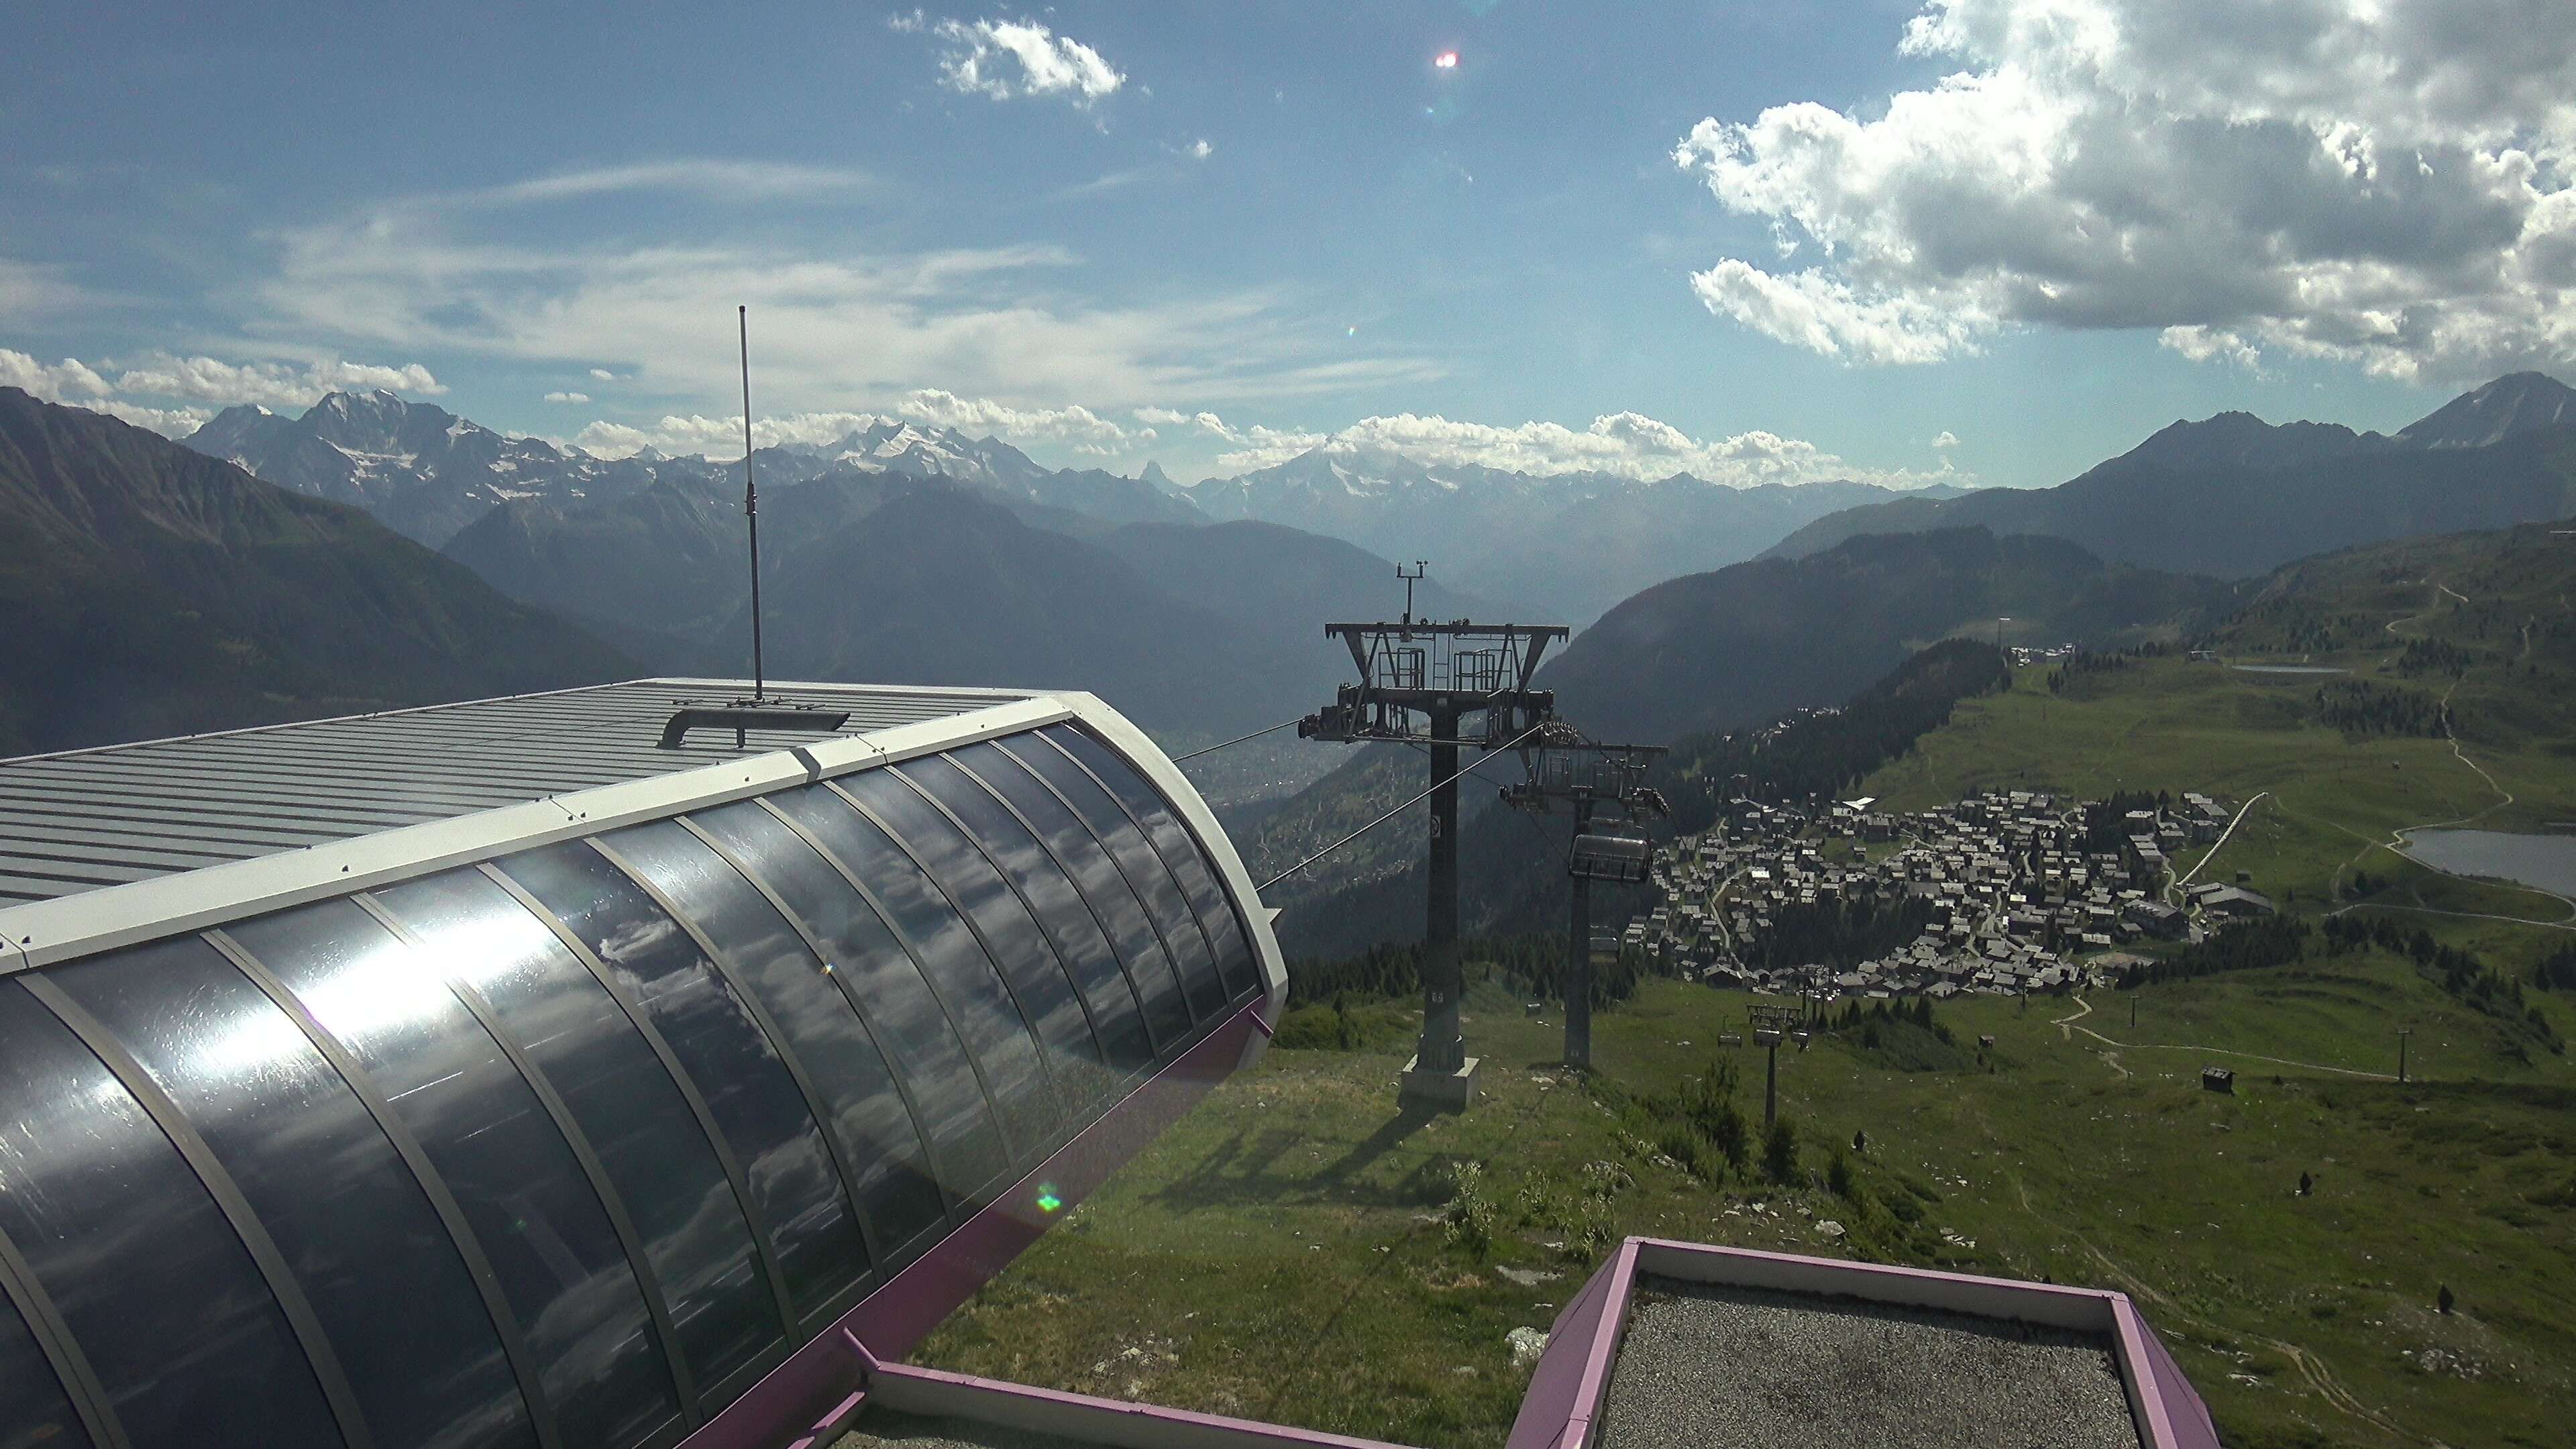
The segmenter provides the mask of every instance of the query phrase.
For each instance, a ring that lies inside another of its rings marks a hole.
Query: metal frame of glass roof
[[[1195,789],[1141,732],[1089,694],[790,687],[853,720],[772,749],[655,749],[665,711],[730,681],[649,682],[0,763],[0,800],[102,788],[82,840],[105,836],[145,799],[157,844],[107,843],[144,876],[0,910],[0,1411],[114,1449],[201,1423],[207,1441],[647,1449],[760,1442],[847,1391],[851,1342],[899,1353],[1212,1085],[1257,1055],[1287,992],[1280,951],[1247,870]],[[417,820],[335,820],[338,836],[187,869],[170,837],[248,815],[287,828],[365,779],[364,759],[400,763]],[[225,1365],[164,1366],[167,1344],[200,1338]],[[0,850],[61,849],[15,820]]]

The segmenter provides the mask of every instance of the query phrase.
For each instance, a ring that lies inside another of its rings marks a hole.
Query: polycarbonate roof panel
[[[748,680],[656,679],[0,760],[0,906],[82,892],[681,771],[827,738],[829,732],[755,731],[738,751],[731,730],[697,729],[675,751],[658,748],[663,724],[683,705],[721,705],[750,693]],[[1030,696],[1025,692],[796,683],[769,687],[768,697],[850,713],[839,733],[863,733],[958,716]]]

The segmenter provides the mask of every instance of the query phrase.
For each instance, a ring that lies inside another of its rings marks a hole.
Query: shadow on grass
[[[1317,1139],[1290,1129],[1268,1127],[1237,1132],[1224,1139],[1167,1184],[1148,1195],[1163,1206],[1302,1203],[1327,1199],[1364,1206],[1397,1207],[1418,1205],[1437,1190],[1431,1162],[1420,1163],[1398,1182],[1359,1185],[1366,1172],[1444,1113],[1428,1108],[1406,1107],[1336,1159],[1300,1170],[1286,1159],[1294,1150],[1312,1146]]]

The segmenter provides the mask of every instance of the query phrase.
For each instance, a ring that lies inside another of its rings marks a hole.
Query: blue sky
[[[238,400],[294,408],[331,385],[390,385],[497,427],[621,448],[716,449],[734,417],[734,304],[752,306],[756,411],[782,436],[820,435],[863,412],[994,430],[1050,462],[1227,473],[1333,438],[1390,443],[1438,460],[1784,479],[2059,481],[2171,420],[2233,408],[2392,429],[2496,371],[2534,365],[2576,378],[2575,7],[2510,0],[2202,5],[2099,0],[1583,5],[1425,3],[1060,5],[1033,10],[845,5],[38,7],[16,17],[0,67],[0,379],[184,432],[188,418]]]

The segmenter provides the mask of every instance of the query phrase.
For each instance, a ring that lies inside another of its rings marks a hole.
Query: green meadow
[[[1470,989],[1468,1040],[1484,1060],[1485,1099],[1463,1117],[1400,1115],[1394,1080],[1410,1044],[1403,1002],[1303,1008],[1261,1064],[1227,1082],[924,1344],[919,1360],[962,1371],[1428,1446],[1499,1446],[1527,1381],[1506,1336],[1549,1321],[1620,1236],[1648,1234],[2114,1288],[2134,1295],[2210,1404],[2231,1446],[2564,1445],[2575,1406],[2576,1069],[2524,1027],[2481,1013],[2404,955],[2376,948],[2143,988],[2027,1001],[1978,997],[1940,1007],[1935,1031],[1892,1019],[1824,1032],[1780,1057],[1781,1108],[1796,1151],[1764,1161],[1761,1049],[1718,1045],[1745,1026],[1749,997],[1656,979],[1596,1019],[1595,1072],[1563,1072],[1554,1010],[1535,1020],[1491,978]],[[1859,787],[1907,810],[1991,788],[2212,793],[2249,807],[2214,861],[2188,851],[2177,869],[2250,882],[2298,915],[2366,911],[2423,931],[2527,986],[2541,956],[2576,941],[2576,906],[2548,893],[2432,872],[2390,849],[2402,829],[2450,822],[2519,830],[2576,818],[2576,747],[2557,701],[2575,698],[2576,627],[2555,595],[2560,542],[2534,536],[2368,550],[2316,564],[2306,592],[2250,609],[2224,638],[2227,660],[2346,669],[2345,676],[2258,674],[2166,655],[2062,677],[2028,666]],[[2458,737],[2331,727],[2318,694],[2328,677],[2449,704]],[[2526,996],[2560,1037],[2576,1030],[2570,1003],[2533,987]],[[2205,1065],[2235,1071],[2232,1095],[2203,1090]],[[2394,1078],[2403,1029],[2412,1081]]]

